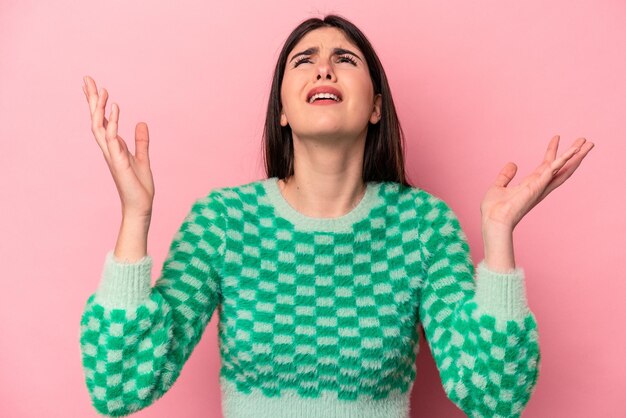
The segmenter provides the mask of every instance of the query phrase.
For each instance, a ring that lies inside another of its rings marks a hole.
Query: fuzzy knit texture
[[[444,201],[419,188],[391,182],[368,182],[364,196],[350,212],[337,218],[314,218],[297,212],[283,197],[275,177],[237,186],[216,188],[194,202],[174,238],[156,284],[151,285],[152,258],[148,255],[137,261],[117,260],[111,251],[106,255],[99,287],[88,297],[80,323],[80,347],[87,388],[95,409],[103,415],[123,416],[151,405],[172,387],[214,313],[218,312],[218,334],[221,359],[220,382],[224,418],[338,417],[408,417],[420,337],[417,326],[422,325],[447,397],[470,417],[519,417],[536,385],[540,360],[536,319],[527,304],[523,270],[519,267],[503,274],[489,270],[482,260],[474,269],[465,235],[455,214]]]

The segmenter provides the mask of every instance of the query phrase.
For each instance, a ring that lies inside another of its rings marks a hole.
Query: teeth
[[[328,99],[332,99],[338,102],[339,100],[339,98],[335,95],[331,93],[319,93],[314,95],[309,99],[309,103],[311,103],[315,101],[317,99],[323,98]]]

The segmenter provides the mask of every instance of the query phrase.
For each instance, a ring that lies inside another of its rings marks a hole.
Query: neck
[[[360,179],[352,178],[328,177],[323,179],[305,180],[295,175],[277,182],[282,194],[286,201],[297,211],[307,216],[319,218],[333,218],[345,215],[357,206],[365,194],[366,184]]]
[[[282,180],[278,184],[284,199],[295,209],[306,216],[321,218],[332,218],[345,215],[358,205],[366,190],[366,186],[362,178],[362,172],[365,138],[365,131],[356,137],[349,138],[337,137],[333,139],[326,138],[309,138],[301,139],[297,134],[293,133],[294,155],[294,174]]]

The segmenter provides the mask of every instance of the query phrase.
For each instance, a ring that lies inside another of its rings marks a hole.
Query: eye
[[[356,59],[350,55],[343,55],[338,57],[338,62],[348,62],[355,66],[357,65]],[[311,62],[309,58],[310,57],[303,56],[295,60],[293,67],[295,67],[294,68],[305,62]]]
[[[303,57],[296,59],[296,60],[293,67],[295,68],[296,67],[300,64],[306,61],[310,61],[308,57]]]
[[[346,62],[346,61],[356,66],[357,64],[356,60],[351,56],[349,55],[343,55],[339,57],[338,61],[341,62]]]

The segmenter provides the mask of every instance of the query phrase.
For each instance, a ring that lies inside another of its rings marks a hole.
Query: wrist
[[[143,228],[147,230],[149,228],[151,221],[151,216],[147,215],[148,216],[141,216],[135,215],[123,214],[121,222],[122,226],[134,229],[139,229]]]
[[[143,218],[138,218],[132,217],[128,218],[124,217],[121,224],[118,237],[114,251],[114,255],[117,260],[124,260],[128,262],[135,262],[141,259],[147,255],[147,241],[150,221]]]
[[[482,230],[484,249],[484,255],[485,265],[491,270],[495,272],[507,272],[515,268],[515,264],[513,242],[513,229],[505,225],[490,223],[484,223]]]
[[[482,219],[481,224],[481,228],[483,235],[487,234],[491,234],[493,235],[497,234],[502,235],[512,235],[514,228],[514,226],[491,220],[492,219]]]

